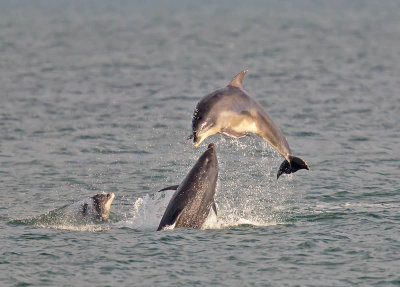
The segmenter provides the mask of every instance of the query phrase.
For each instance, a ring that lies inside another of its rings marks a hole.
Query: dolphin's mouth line
[[[207,125],[207,121],[206,121],[202,123],[200,127],[200,131]]]

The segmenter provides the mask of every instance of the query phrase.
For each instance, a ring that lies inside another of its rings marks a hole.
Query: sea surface
[[[196,1],[188,0],[146,1],[100,1],[0,0],[0,286],[392,286],[400,284],[400,1],[322,1],[316,0],[284,1]],[[310,168],[276,180],[276,173],[283,158],[265,142],[253,134],[239,140],[217,135],[210,137],[196,149],[189,140],[192,114],[197,102],[206,94],[225,85],[242,69],[248,69],[243,86],[262,105],[285,134],[294,154],[306,160]],[[215,142],[219,163],[219,177],[216,196],[218,216],[210,216],[203,229],[174,229],[155,231],[173,192],[157,193],[160,188],[180,183],[210,142]],[[46,219],[49,212],[104,191],[115,193],[110,219],[103,223],[74,224],[61,218],[55,222]]]

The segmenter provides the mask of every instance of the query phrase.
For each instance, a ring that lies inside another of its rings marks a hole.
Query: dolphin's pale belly
[[[249,116],[240,113],[230,112],[222,112],[218,121],[218,125],[220,132],[225,134],[229,136],[228,131],[229,129],[233,131],[238,134],[242,134],[251,133],[258,134],[258,130],[257,125],[253,118]],[[224,133],[225,129],[228,133]]]
[[[258,130],[255,122],[253,121],[243,120],[242,122],[237,125],[232,127],[236,132],[241,133],[252,133],[257,134],[258,132]]]

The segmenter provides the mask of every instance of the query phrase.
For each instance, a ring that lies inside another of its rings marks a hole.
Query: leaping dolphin
[[[286,159],[280,166],[277,176],[278,179],[283,173],[289,174],[293,173],[300,169],[305,169],[309,170],[307,163],[302,159],[292,155],[288,142],[283,134],[260,104],[254,99],[247,94],[242,85],[243,78],[247,71],[245,70],[235,76],[231,82],[225,87],[212,92],[201,99],[198,103],[195,109],[192,121],[192,134],[189,138],[193,138],[194,146],[197,146],[208,137],[217,133],[234,138],[239,138],[243,137],[248,133],[252,133],[258,135],[266,141]]]
[[[193,228],[201,228],[208,216],[211,208],[217,213],[214,198],[218,174],[218,162],[215,149],[215,145],[211,143],[187,175],[180,185],[173,186],[159,190],[176,189],[168,205],[157,230],[160,230],[167,226],[175,224],[174,228],[182,227]]]

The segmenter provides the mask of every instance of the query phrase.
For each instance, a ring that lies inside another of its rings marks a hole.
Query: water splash
[[[216,142],[219,162],[219,176],[215,200],[217,204],[218,213],[217,217],[212,210],[203,227],[207,229],[221,229],[244,225],[265,226],[274,225],[291,221],[291,201],[295,200],[293,186],[291,185],[292,175],[286,175],[276,181],[276,171],[283,158],[274,151],[267,143],[260,141],[258,137],[249,137],[239,140],[234,140],[223,137],[218,137]],[[174,191],[165,191],[167,192],[146,195],[135,200],[132,207],[127,216],[126,220],[114,224],[115,227],[125,227],[140,230],[153,230],[157,229],[162,216]],[[183,179],[173,179],[178,182]]]
[[[275,200],[272,200],[261,193],[255,194],[249,199],[245,196],[231,197],[224,194],[220,194],[216,197],[218,216],[211,210],[209,215],[203,227],[205,229],[223,229],[243,225],[266,226],[280,224],[286,222],[290,210],[284,205],[275,205]],[[113,227],[122,228],[129,228],[137,230],[156,230],[160,222],[162,216],[174,192],[175,191],[168,191],[162,194],[161,193],[146,195],[137,199],[133,204],[132,209],[129,213],[126,219],[113,224]]]
[[[115,223],[114,226],[120,228],[125,228],[125,227],[138,230],[156,230],[160,222],[162,216],[174,192],[175,191],[165,191],[161,193],[148,194],[143,197],[138,198],[133,204],[131,211],[127,215],[125,220]]]
[[[14,220],[8,224],[15,225],[29,225],[42,228],[47,228],[67,230],[78,231],[85,231],[94,232],[108,230],[110,229],[110,221],[103,221],[97,220],[92,217],[83,217],[80,213],[81,206],[82,200],[69,205],[66,205],[57,209],[49,211],[41,215],[30,218]]]
[[[219,137],[217,143],[219,162],[219,176],[215,200],[217,205],[218,215],[211,211],[203,227],[205,229],[223,229],[243,225],[265,226],[274,225],[290,221],[291,207],[290,203],[294,198],[294,192],[291,183],[292,175],[287,175],[276,181],[275,172],[282,159],[268,144],[255,137],[247,137],[241,140],[235,140]],[[95,231],[108,230],[112,228],[128,228],[136,230],[156,230],[174,191],[170,190],[158,193],[150,193],[136,199],[133,203],[129,204],[129,211],[122,215],[111,213],[110,220],[105,223],[93,222],[76,215],[79,202],[66,206],[31,219],[26,219],[12,222],[16,224],[34,225],[38,227],[73,230],[78,231]]]

